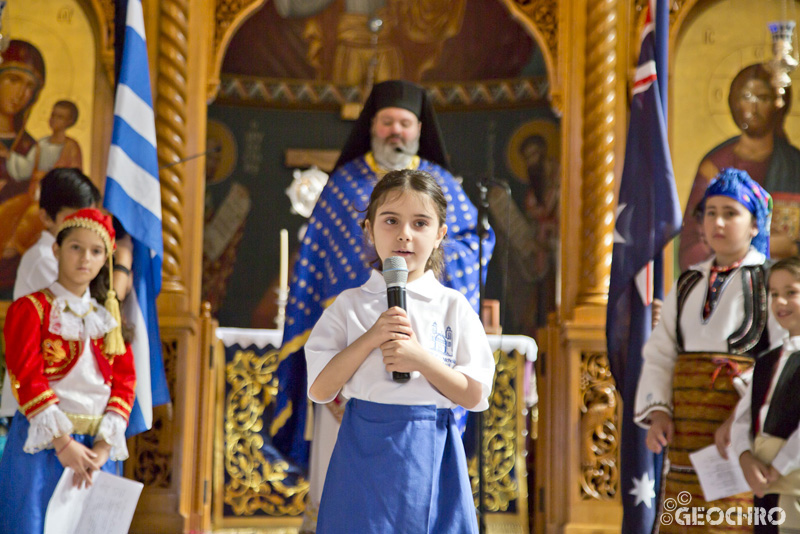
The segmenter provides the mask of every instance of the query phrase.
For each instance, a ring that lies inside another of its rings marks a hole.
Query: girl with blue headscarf
[[[711,259],[692,266],[682,274],[664,302],[661,320],[643,349],[643,364],[637,391],[634,421],[648,430],[647,445],[655,453],[668,446],[668,465],[662,501],[677,498],[679,493],[688,491],[692,498],[691,507],[719,507],[724,513],[730,508],[746,509],[754,504],[750,493],[706,503],[688,455],[715,443],[714,433],[731,415],[745,386],[741,374],[750,372],[757,354],[769,348],[771,328],[775,342],[781,339],[777,324],[768,328],[767,292],[764,263],[769,255],[769,231],[772,208],[771,196],[744,171],[725,168],[709,185],[700,204],[705,240],[715,253]],[[718,525],[692,526],[692,532],[751,532],[753,527],[745,520],[733,526],[727,520]],[[662,522],[659,533],[677,532],[686,528],[673,522],[669,525]]]

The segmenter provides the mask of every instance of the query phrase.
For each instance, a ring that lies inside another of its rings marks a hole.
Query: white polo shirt
[[[486,409],[494,375],[494,359],[482,323],[463,294],[439,284],[432,271],[427,271],[423,276],[407,285],[407,310],[411,324],[420,344],[450,367],[482,384],[482,400],[470,411],[482,411]],[[370,278],[363,286],[343,291],[325,311],[313,329],[305,346],[309,388],[333,357],[364,334],[387,308],[387,293],[384,279],[379,272],[373,271]],[[342,394],[346,397],[387,404],[414,405],[435,405],[439,408],[453,408],[458,405],[437,391],[419,372],[414,372],[407,383],[393,382],[391,373],[386,370],[380,348],[374,349],[342,389]],[[332,401],[335,395],[325,399],[315,398],[308,393],[313,402],[324,403]]]

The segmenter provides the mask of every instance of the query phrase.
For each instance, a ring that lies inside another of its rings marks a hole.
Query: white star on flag
[[[638,506],[640,503],[644,503],[647,508],[652,508],[653,499],[655,498],[655,493],[654,489],[655,481],[649,479],[649,473],[645,472],[640,479],[634,477],[632,481],[634,487],[629,492],[629,494],[635,496],[636,500],[633,506]]]

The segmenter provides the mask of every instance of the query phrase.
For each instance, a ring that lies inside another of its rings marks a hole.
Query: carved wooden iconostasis
[[[604,327],[613,226],[615,178],[620,176],[624,150],[628,98],[635,64],[643,1],[589,0],[565,2],[548,1],[516,2],[511,10],[537,38],[546,69],[548,102],[560,113],[560,254],[558,266],[560,303],[545,332],[539,330],[540,422],[537,448],[533,529],[538,532],[617,532],[621,519],[619,484],[619,401],[607,364]],[[670,41],[670,136],[681,198],[684,202],[701,157],[709,150],[737,132],[726,104],[731,77],[743,66],[759,58],[767,43],[765,3],[744,0],[679,0],[671,4]],[[308,102],[318,103],[316,119],[338,135],[310,147],[339,148],[348,128],[337,129],[339,108],[362,98],[358,91],[330,83],[322,76],[345,75],[348,70],[337,70],[336,53],[314,48],[309,63],[280,61],[317,77],[311,82],[297,83],[298,70],[271,78],[221,75],[218,106],[240,106],[251,97],[278,106],[306,108]],[[459,155],[453,143],[464,137],[464,129],[447,130],[447,120],[469,112],[470,94],[486,99],[474,114],[477,118],[495,103],[490,96],[502,93],[505,83],[484,80],[483,91],[464,90],[471,85],[425,78],[428,69],[417,77],[441,101],[439,111],[455,164]],[[495,119],[495,173],[506,172],[511,184],[520,173],[513,165],[498,159],[528,125],[551,117],[533,114],[508,120],[515,125],[502,133],[501,119]],[[286,42],[299,43],[305,34],[320,42],[333,42],[344,58],[358,58],[357,46],[347,46],[330,36],[339,23],[324,26],[327,35],[318,32],[323,25],[294,19]],[[478,151],[478,164],[461,168],[469,184],[469,172],[485,168],[487,151]],[[383,57],[386,70],[398,63],[389,43]],[[485,148],[489,123],[485,120],[474,130],[482,134],[477,145]],[[491,111],[493,117],[518,111],[502,100],[503,111]],[[785,125],[791,140],[795,105]],[[447,107],[449,98],[459,104],[458,112]],[[435,54],[445,58],[448,40]],[[512,93],[524,93],[529,87],[522,83]],[[696,50],[708,46],[708,54],[698,54]],[[324,105],[336,110],[325,114]],[[288,53],[299,54],[290,45]]]
[[[502,308],[504,333],[535,335],[555,306],[561,145],[560,122],[549,101],[548,61],[527,27],[519,22],[520,13],[504,2],[493,0],[363,2],[374,7],[383,24],[374,41],[368,23],[370,17],[342,0],[322,2],[312,12],[292,11],[292,2],[267,2],[250,13],[233,35],[221,61],[220,87],[208,111],[208,148],[215,150],[206,167],[206,221],[203,294],[222,327],[274,328],[279,257],[278,232],[289,228],[290,250],[299,249],[298,232],[307,219],[294,212],[285,191],[292,183],[294,169],[313,163],[330,173],[331,158],[314,160],[316,153],[335,154],[345,142],[359,105],[366,96],[365,83],[372,72],[375,82],[399,77],[423,84],[432,95],[454,174],[461,177],[465,191],[477,205],[477,183],[486,176],[508,186],[509,194],[500,186],[492,187],[492,225],[498,232],[498,243],[487,284],[487,298],[514,300]],[[308,483],[302,476],[306,466],[272,445],[271,436],[281,424],[270,403],[277,355],[254,346],[228,349],[218,397],[225,431],[216,453],[221,467],[215,468],[214,527],[277,528],[283,519],[301,516]],[[527,515],[528,506],[524,475],[525,429],[522,361],[517,353],[499,355],[497,405],[489,410],[496,452],[489,492],[490,510]],[[547,245],[524,251],[536,264],[512,260],[536,238]],[[523,224],[530,242],[520,242],[515,231]],[[307,163],[295,163],[292,153],[312,157]]]
[[[215,425],[218,383],[230,388],[225,367],[210,365],[215,315],[224,326],[271,327],[275,307],[270,289],[278,272],[278,230],[287,227],[293,240],[304,219],[292,213],[284,191],[291,182],[293,169],[316,162],[324,166],[342,145],[351,123],[341,118],[363,101],[365,78],[374,53],[376,81],[397,75],[423,84],[433,96],[455,173],[463,176],[466,192],[474,196],[475,183],[488,172],[510,184],[513,205],[524,215],[530,178],[538,175],[557,198],[558,216],[543,240],[550,248],[536,260],[555,277],[525,288],[548,301],[526,322],[513,323],[532,301],[515,302],[502,321],[509,329],[537,335],[540,421],[531,488],[531,528],[538,533],[618,532],[621,517],[618,466],[619,406],[605,355],[604,323],[615,199],[614,178],[621,176],[629,92],[644,0],[560,0],[364,1],[362,5],[381,5],[384,30],[374,42],[356,2],[323,0],[308,3],[312,12],[297,12],[287,0],[147,0],[143,3],[153,81],[159,160],[162,165],[211,149],[207,162],[199,158],[161,170],[165,258],[159,307],[165,363],[174,405],[156,411],[155,429],[131,441],[126,473],[146,483],[132,531],[148,533],[219,529],[227,523],[211,523],[213,437],[223,435]],[[703,154],[738,132],[726,105],[731,76],[768,49],[765,23],[783,4],[778,0],[674,0],[671,14],[670,135],[680,196],[683,202]],[[57,99],[73,100],[79,109],[78,121],[66,133],[81,147],[83,170],[102,186],[113,108],[113,0],[11,0],[2,30],[13,38],[29,41],[40,51],[45,65],[42,88],[23,124],[33,141],[49,135],[48,115]],[[492,262],[488,297],[509,297],[502,277],[513,270]],[[797,91],[785,126],[792,143],[798,127]],[[500,239],[495,261],[508,249],[528,243]],[[249,385],[267,391],[272,385],[255,381]],[[212,304],[201,312],[201,296]]]

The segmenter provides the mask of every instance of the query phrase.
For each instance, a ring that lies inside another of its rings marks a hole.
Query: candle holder
[[[277,298],[277,308],[278,306],[277,314],[275,319],[276,329],[283,332],[285,321],[285,312],[289,293],[288,288],[276,288]]]
[[[795,21],[778,21],[769,24],[769,29],[772,35],[773,47],[773,57],[765,63],[771,74],[771,85],[776,89],[776,106],[781,109],[785,104],[784,97],[786,87],[791,86],[791,79],[789,75],[798,65],[798,60],[794,57],[792,44],[795,25]]]

